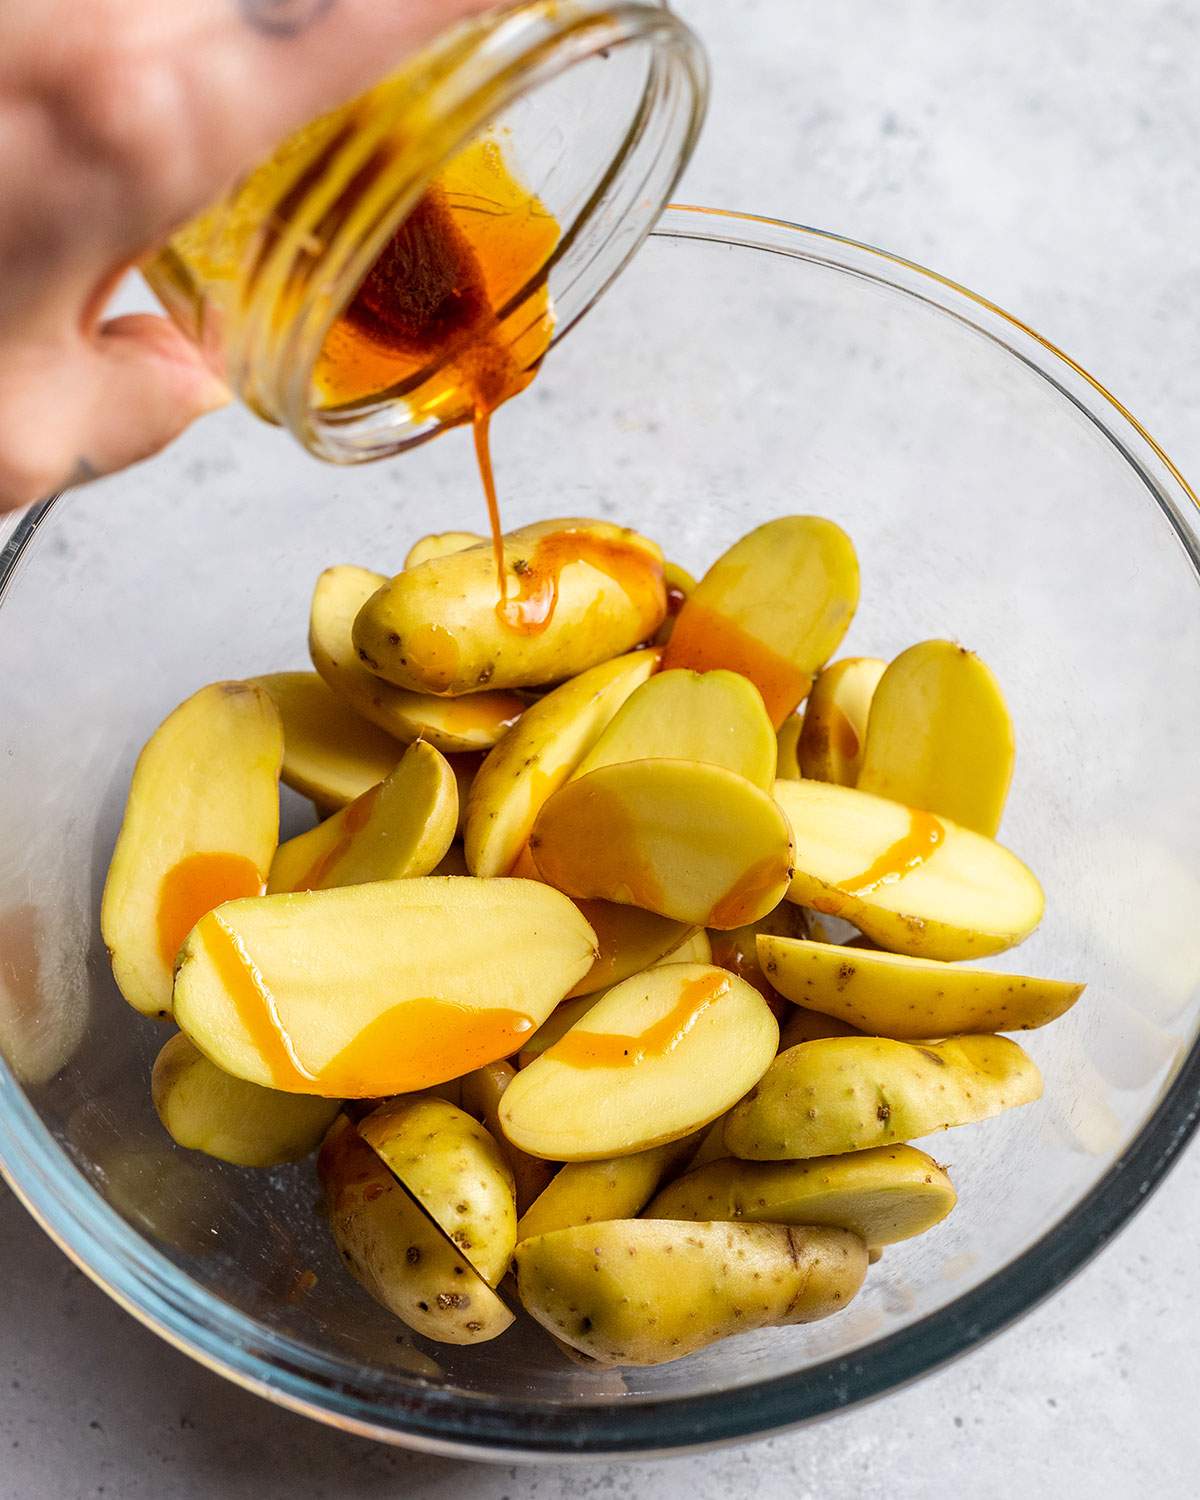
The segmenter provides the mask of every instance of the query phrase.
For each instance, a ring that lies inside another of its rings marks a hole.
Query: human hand
[[[264,158],[294,129],[375,82],[429,37],[463,15],[488,8],[489,0],[170,0],[8,0],[0,65],[0,425],[0,512],[117,469],[157,452],[201,413],[224,404],[230,395],[193,346],[167,319],[147,314],[103,320],[104,303],[125,269],[218,195],[240,171]]]

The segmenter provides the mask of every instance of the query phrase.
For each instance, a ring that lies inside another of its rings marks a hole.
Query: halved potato
[[[759,992],[724,970],[696,964],[667,964],[631,978],[611,989],[557,1043],[518,1074],[501,1098],[499,1116],[503,1135],[533,1156],[570,1162],[625,1155],[682,1138],[714,1119],[745,1094],[769,1066],[777,1044],[779,1028]]]
[[[1040,1097],[1043,1085],[1036,1065],[1016,1043],[1004,1037],[970,1035],[921,1045],[862,1035],[809,1041],[780,1054],[758,1084],[730,1113],[726,1124],[725,1143],[730,1155],[759,1160],[797,1159],[840,1154],[911,1139],[987,1118]]]
[[[821,1225],[849,1229],[874,1248],[919,1235],[943,1220],[956,1204],[956,1193],[946,1172],[928,1154],[907,1145],[899,1144],[800,1162],[748,1162],[728,1157],[689,1172],[661,1191],[645,1211],[646,1219],[713,1221],[740,1220],[781,1224]]]
[[[805,719],[805,712],[797,712],[786,717],[777,732],[777,777],[788,779],[798,779],[803,775],[799,763],[799,743],[802,736]]]
[[[499,1111],[500,1100],[517,1073],[507,1061],[495,1061],[471,1072],[462,1078],[461,1107],[481,1122],[500,1146],[514,1178],[517,1212],[522,1215],[540,1195],[554,1176],[556,1165],[527,1154],[506,1138],[500,1126]]]
[[[723,766],[769,792],[775,776],[777,746],[774,731],[758,691],[744,676],[728,671],[695,672],[675,669],[650,677],[627,698],[574,771],[575,779],[604,766],[639,760],[667,758]]]
[[[659,653],[648,648],[602,663],[559,686],[526,710],[519,722],[487,757],[473,782],[465,819],[465,847],[469,867],[478,876],[508,875],[527,842],[538,813],[550,795],[567,780],[575,766],[627,698],[656,669]]]
[[[350,709],[316,672],[290,671],[261,675],[249,680],[265,689],[278,709],[283,725],[283,752],[281,780],[295,791],[314,800],[322,817],[340,809],[385,778],[400,760],[405,745]]]
[[[689,923],[724,929],[751,923],[777,905],[787,889],[792,861],[787,821],[771,798],[747,779],[720,767],[682,760],[660,759],[604,766],[562,788],[542,807],[529,846],[543,879],[574,897],[607,899]]]
[[[438,698],[427,693],[404,691],[380,680],[359,661],[351,636],[354,621],[363,605],[386,580],[383,575],[345,564],[327,569],[317,579],[311,606],[308,647],[315,668],[331,689],[359,714],[405,743],[422,738],[443,752],[484,750],[494,745],[523,712],[524,701],[510,692],[476,692],[462,698]]]
[[[597,940],[597,957],[591,969],[574,987],[569,998],[598,993],[670,956],[697,932],[696,925],[607,900],[579,898],[575,902],[593,929]],[[540,873],[534,865],[529,874],[541,880]],[[532,856],[527,854],[528,864],[533,865]]]
[[[949,821],[858,790],[810,781],[778,780],[774,795],[790,821],[795,843],[795,873],[788,892],[789,899],[854,924],[881,947],[915,956],[951,960],[988,956],[1019,943],[1037,927],[1044,910],[1044,895],[1034,875],[1014,854],[993,841]]]
[[[1015,752],[1013,725],[1000,686],[991,670],[977,655],[950,641],[930,640],[907,649],[894,660],[880,678],[871,706],[858,785],[861,789],[946,817],[989,838],[998,831],[1012,774]]]
[[[772,984],[791,1000],[842,1020],[871,1035],[908,1039],[1029,1029],[1043,1025],[1063,1014],[1082,995],[1085,985],[1017,975],[882,952],[855,949],[767,935],[758,939],[760,960]]]
[[[183,1033],[177,1033],[161,1048],[153,1067],[151,1089],[153,1102],[163,1126],[178,1145],[239,1166],[266,1168],[302,1159],[315,1151],[339,1110],[339,1101],[281,1093],[228,1075],[207,1059]]]
[[[428,875],[442,861],[454,838],[458,810],[456,778],[446,759],[428,743],[419,741],[408,747],[396,768],[383,781],[317,827],[283,843],[276,852],[267,886],[269,892],[312,890]]]
[[[695,1138],[691,1137],[622,1157],[571,1163],[564,1165],[518,1222],[517,1240],[524,1240],[562,1228],[614,1219],[636,1218],[664,1177],[695,1149]]]
[[[425,563],[387,580],[366,600],[353,625],[353,640],[361,662],[386,681],[417,693],[472,694],[482,687],[513,688],[560,681],[631,649],[655,635],[667,608],[660,547],[633,530],[599,520],[565,519],[541,521],[504,536],[505,598],[499,601],[495,561],[490,541]]]
[[[799,739],[798,756],[801,774],[805,777],[853,787],[858,781],[873,695],[887,665],[883,660],[864,657],[840,659],[821,671],[807,701],[802,734]]]
[[[436,1341],[455,1344],[479,1343],[496,1337],[512,1325],[513,1315],[454,1245],[417,1204],[344,1114],[334,1122],[317,1159],[319,1174],[334,1240],[348,1270],[377,1301],[417,1332]]]
[[[230,898],[260,893],[278,841],[278,779],[283,750],[283,727],[276,707],[264,688],[244,682],[220,682],[202,689],[174,710],[155,731],[138,757],[103,893],[99,923],[117,984],[126,1000],[144,1015],[170,1015],[173,969],[180,946],[195,923],[209,910]]]
[[[656,1220],[617,1220],[563,1229],[520,1242],[514,1259],[519,1294],[527,1311],[556,1337],[601,1363],[640,1366],[659,1364],[691,1354],[721,1338],[766,1327],[815,1321],[845,1308],[860,1288],[867,1270],[867,1249],[858,1237],[845,1230],[742,1223],[699,1223]]]
[[[404,561],[404,568],[409,569],[436,558],[449,556],[473,546],[484,544],[489,540],[480,534],[464,531],[448,531],[442,533],[425,535],[412,545]]]
[[[765,523],[742,538],[713,564],[682,607],[664,657],[663,668],[689,668],[702,672],[723,667],[748,677],[760,691],[773,724],[776,728],[808,693],[813,676],[838,646],[856,610],[859,593],[859,570],[854,548],[844,531],[830,520],[808,516],[786,516]]]
[[[408,1096],[385,1103],[358,1124],[359,1133],[489,1285],[495,1287],[506,1273],[516,1240],[516,1216],[513,1176],[498,1144],[473,1116],[443,1099],[429,1096]]]
[[[534,882],[446,877],[427,877],[227,902],[196,925],[181,952],[174,988],[178,1023],[211,1059],[236,1076],[286,1091],[344,1098],[377,1098],[430,1086],[517,1051],[592,961],[594,937],[575,906],[552,889]]]

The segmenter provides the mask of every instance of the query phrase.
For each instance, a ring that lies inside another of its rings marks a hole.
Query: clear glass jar
[[[162,302],[240,397],[264,419],[285,426],[315,456],[344,464],[387,456],[467,419],[528,383],[548,347],[571,327],[624,266],[657,219],[693,149],[708,98],[703,50],[687,27],[658,0],[606,5],[593,0],[528,0],[455,26],[370,92],[299,131],[209,210],[177,232],[142,270]],[[438,203],[449,204],[458,229],[466,228],[486,281],[489,370],[463,356],[472,331],[401,357],[377,346],[360,304],[385,262],[403,279],[422,254],[397,239]],[[350,382],[349,337],[357,340]],[[505,365],[501,391],[492,365]]]

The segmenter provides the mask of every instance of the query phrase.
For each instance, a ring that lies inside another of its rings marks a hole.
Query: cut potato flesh
[[[724,971],[704,964],[665,964],[625,981],[606,993],[555,1045],[515,1076],[500,1102],[500,1127],[507,1138],[532,1155],[559,1161],[583,1161],[623,1155],[680,1139],[709,1122],[743,1096],[770,1064],[779,1038],[775,1020],[758,991]]]
[[[342,808],[385,778],[400,761],[405,745],[349,708],[316,672],[293,671],[261,675],[250,680],[265,689],[278,709],[283,726],[282,782],[300,794],[312,798],[323,817]]]
[[[799,763],[799,743],[803,733],[805,713],[799,712],[787,716],[777,731],[777,777],[787,779],[799,779],[802,773]]]
[[[597,956],[592,968],[574,988],[570,996],[593,995],[669,957],[696,933],[694,925],[613,901],[579,898],[576,903],[595,932],[597,941]],[[534,866],[531,873],[538,879],[542,878]]]
[[[479,534],[465,531],[450,531],[438,534],[429,534],[419,539],[410,549],[404,560],[404,569],[410,569],[430,560],[452,555],[468,548],[486,543],[488,539]]]
[[[565,786],[546,803],[536,823],[529,848],[545,881],[574,897],[607,899],[693,924],[724,929],[754,921],[776,906],[787,890],[792,860],[787,821],[770,797],[746,779],[720,767],[688,761],[660,759],[605,766]]]
[[[999,684],[991,670],[977,655],[952,642],[934,639],[907,649],[886,668],[872,700],[858,785],[864,790],[946,817],[981,834],[993,837],[999,828],[1013,770],[1015,746],[1013,725]]]
[[[522,699],[508,692],[477,692],[461,698],[438,698],[427,693],[407,691],[380,680],[362,664],[353,645],[351,631],[359,610],[387,579],[366,569],[345,565],[326,569],[318,579],[312,599],[309,633],[310,656],[319,675],[353,710],[404,743],[422,738],[445,753],[490,749],[519,717],[525,706]]]
[[[138,758],[103,894],[100,923],[116,982],[127,1002],[146,1015],[170,1015],[173,971],[178,950],[194,924],[207,912],[230,898],[260,894],[278,839],[278,779],[283,750],[283,727],[272,699],[264,689],[250,683],[224,682],[205,687],[174,710],[152,735]]]
[[[315,1151],[338,1112],[339,1101],[280,1093],[230,1076],[206,1058],[184,1034],[178,1032],[160,1050],[152,1072],[152,1099],[162,1124],[178,1145],[235,1165],[265,1168],[299,1160]]]
[[[918,1044],[865,1036],[813,1040],[781,1053],[752,1092],[729,1113],[724,1140],[730,1154],[756,1160],[799,1159],[844,1153],[916,1138],[989,1117],[1039,1098],[1043,1087],[1037,1067],[1016,1043],[1004,1037],[970,1035],[934,1043]]]
[[[397,767],[386,779],[314,829],[285,842],[275,854],[268,884],[268,892],[314,890],[427,875],[437,867],[454,839],[458,809],[456,776],[445,758],[430,745],[420,740],[408,748]]]
[[[605,662],[553,690],[530,708],[485,760],[474,781],[465,817],[465,847],[469,867],[477,876],[509,875],[527,842],[537,816],[545,801],[563,784],[628,696],[655,671],[660,653],[647,649]]]
[[[593,933],[574,905],[547,886],[522,881],[481,881],[466,877],[427,877],[229,902],[199,922],[183,947],[177,972],[174,1001],[179,1024],[213,1061],[238,1077],[287,1091],[345,1098],[379,1097],[421,1089],[516,1052],[593,960]]]
[[[317,1166],[334,1239],[348,1269],[377,1301],[417,1332],[438,1342],[470,1345],[497,1337],[513,1323],[512,1314],[453,1244],[417,1204],[344,1114],[336,1120],[322,1147]]]
[[[892,954],[771,936],[759,937],[759,958],[772,984],[790,1000],[835,1017],[871,1035],[908,1039],[1029,1029],[1044,1025],[1063,1014],[1082,995],[1085,985],[1011,974]]]
[[[495,1287],[507,1271],[516,1239],[516,1213],[512,1173],[496,1141],[470,1114],[443,1099],[429,1096],[403,1098],[384,1104],[358,1124],[359,1133],[488,1284]]]
[[[919,1235],[945,1218],[956,1204],[956,1193],[946,1172],[927,1154],[907,1145],[899,1144],[801,1162],[748,1162],[730,1158],[714,1161],[673,1182],[656,1197],[645,1213],[651,1219],[714,1221],[743,1220],[781,1224],[823,1225],[851,1230],[871,1246],[887,1245]]]
[[[756,687],[743,676],[727,671],[698,672],[676,670],[662,672],[641,684],[627,699],[578,766],[576,778],[604,766],[639,760],[669,758],[722,766],[769,792],[775,776],[777,747],[774,731]]]
[[[525,1309],[554,1336],[600,1363],[648,1366],[687,1356],[725,1336],[767,1327],[815,1321],[847,1307],[862,1284],[867,1268],[867,1250],[859,1238],[845,1230],[742,1223],[700,1223],[657,1220],[616,1220],[564,1229],[519,1243],[515,1258],[518,1291]]]
[[[711,566],[683,606],[668,644],[663,669],[686,668],[702,672],[722,668],[743,674],[759,689],[773,724],[778,727],[808,692],[814,675],[838,646],[858,606],[859,572],[853,545],[840,526],[819,517],[789,515],[766,523],[739,540]]]
[[[373,592],[354,620],[353,639],[360,662],[385,681],[414,692],[468,695],[489,684],[492,688],[525,687],[564,680],[653,638],[666,613],[662,550],[635,531],[595,519],[545,520],[504,536],[505,598],[498,601],[496,567],[491,543],[481,544],[402,572]]]
[[[497,1061],[469,1073],[462,1078],[461,1101],[462,1108],[481,1122],[500,1146],[514,1178],[517,1214],[523,1214],[545,1189],[555,1174],[555,1165],[525,1153],[504,1136],[499,1119],[499,1105],[505,1091],[516,1075],[508,1061]]]
[[[564,1228],[607,1220],[635,1218],[653,1195],[660,1182],[695,1148],[693,1137],[621,1157],[565,1164],[519,1221],[516,1238],[523,1240]]]
[[[799,738],[798,757],[801,774],[805,777],[852,787],[858,782],[873,695],[887,665],[883,660],[872,658],[845,658],[821,670],[806,705],[803,732]]]
[[[1044,912],[1044,895],[1034,875],[1015,855],[993,841],[949,821],[858,790],[809,781],[778,780],[774,795],[789,820],[795,843],[795,872],[788,899],[854,924],[883,948],[920,957],[953,960],[987,956],[1018,944],[1036,928]]]

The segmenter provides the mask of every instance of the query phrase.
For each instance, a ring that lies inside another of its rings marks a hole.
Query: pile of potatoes
[[[271,1167],[315,1151],[330,1228],[347,1268],[383,1306],[428,1339],[473,1344],[505,1332],[514,1295],[571,1357],[638,1366],[679,1358],[731,1333],[819,1319],[848,1305],[883,1246],[929,1231],[957,1201],[946,1171],[909,1141],[1038,1099],[1041,1076],[1010,1033],[1050,1022],[1077,1000],[1083,986],[965,965],[1018,944],[1040,923],[1044,898],[1034,874],[995,839],[1014,763],[1012,723],[994,675],[973,653],[945,640],[915,645],[891,661],[833,657],[856,611],[860,574],[850,538],[828,519],[787,515],[744,536],[696,583],[644,536],[602,521],[546,521],[504,537],[501,599],[491,544],[463,532],[421,539],[394,578],[342,565],[318,578],[309,619],[312,672],[286,672],[205,687],[169,715],[140,754],[104,894],[101,925],[120,990],[139,1012],[177,1022],[153,1069],[153,1102],[176,1143],[245,1167]],[[314,801],[320,823],[279,844],[279,779]],[[858,930],[849,943],[827,941],[830,915]]]

